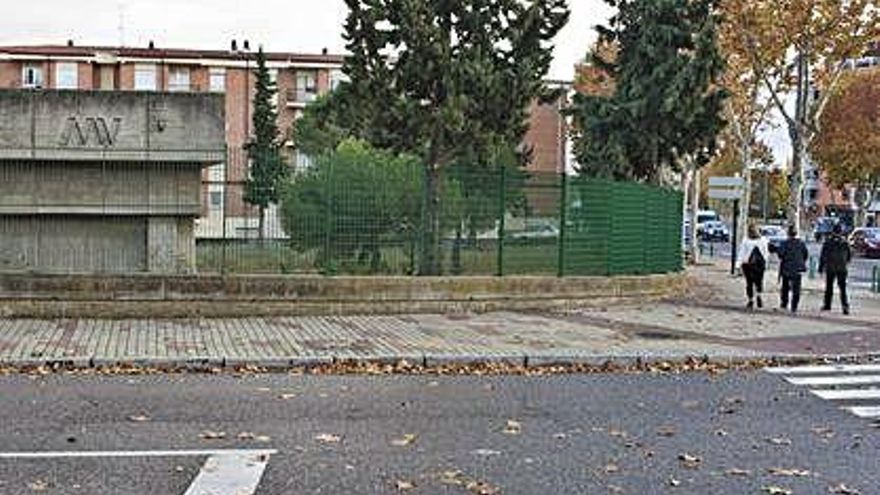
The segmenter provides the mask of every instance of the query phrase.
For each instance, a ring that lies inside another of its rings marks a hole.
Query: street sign
[[[710,188],[743,188],[745,185],[745,179],[738,177],[710,177],[708,183]]]
[[[731,238],[731,275],[735,274],[737,237],[739,209],[739,202],[744,198],[745,180],[739,177],[710,177],[708,181],[709,184],[708,197],[712,199],[733,201],[733,226]]]
[[[743,198],[743,191],[740,189],[728,189],[710,188],[708,192],[708,196],[710,199],[727,200],[739,200]]]

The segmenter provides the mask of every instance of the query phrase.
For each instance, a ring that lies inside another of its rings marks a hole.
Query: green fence
[[[527,173],[513,169],[448,168],[434,178],[437,187],[429,188],[426,173],[417,163],[402,161],[375,167],[356,161],[336,160],[332,163],[313,163],[292,173],[279,205],[265,212],[262,235],[254,230],[259,223],[257,210],[242,203],[244,184],[225,181],[206,184],[208,201],[217,202],[210,195],[222,190],[221,217],[212,232],[197,229],[197,266],[201,273],[303,273],[333,275],[525,275],[580,276],[668,273],[682,270],[681,239],[682,198],[678,192],[640,184],[592,180],[552,173]],[[245,236],[239,227],[246,224]]]

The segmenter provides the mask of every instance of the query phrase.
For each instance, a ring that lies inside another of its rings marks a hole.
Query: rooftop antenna
[[[118,9],[118,14],[119,20],[118,24],[119,46],[124,48],[125,44],[125,6],[123,2],[119,2],[117,5]]]

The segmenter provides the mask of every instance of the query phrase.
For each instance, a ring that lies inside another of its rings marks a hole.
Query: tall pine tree
[[[249,176],[245,186],[244,200],[259,208],[259,236],[261,240],[265,238],[265,213],[270,204],[276,204],[279,200],[279,191],[288,170],[280,154],[279,130],[277,123],[277,111],[275,104],[277,89],[266,65],[266,58],[261,46],[256,56],[255,89],[252,120],[254,135],[246,146],[249,163]]]
[[[614,92],[609,95],[576,95],[572,108],[575,131],[575,150],[582,174],[659,183],[664,171],[680,171],[684,162],[705,163],[714,152],[717,133],[724,127],[720,116],[726,93],[718,84],[724,65],[717,46],[715,0],[605,0],[618,9],[609,26],[597,28],[601,43],[616,46],[613,60],[596,53],[591,62],[614,80]]]
[[[568,21],[569,13],[565,0],[345,0],[350,11],[344,28],[349,53],[344,69],[351,81],[344,93],[348,102],[338,102],[352,111],[347,119],[354,135],[368,139],[374,146],[419,155],[425,168],[426,185],[425,232],[420,273],[426,275],[438,274],[441,219],[439,203],[442,170],[466,158],[475,164],[490,164],[500,148],[515,149],[521,145],[527,128],[527,109],[536,98],[546,96],[543,81],[552,59],[552,39]]]

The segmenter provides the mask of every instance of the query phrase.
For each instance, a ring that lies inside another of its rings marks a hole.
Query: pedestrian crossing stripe
[[[809,388],[810,393],[822,399],[834,402],[850,413],[858,417],[876,420],[880,418],[880,365],[872,364],[842,364],[838,365],[810,365],[791,367],[776,367],[764,368],[767,373],[779,376],[792,385]]]

